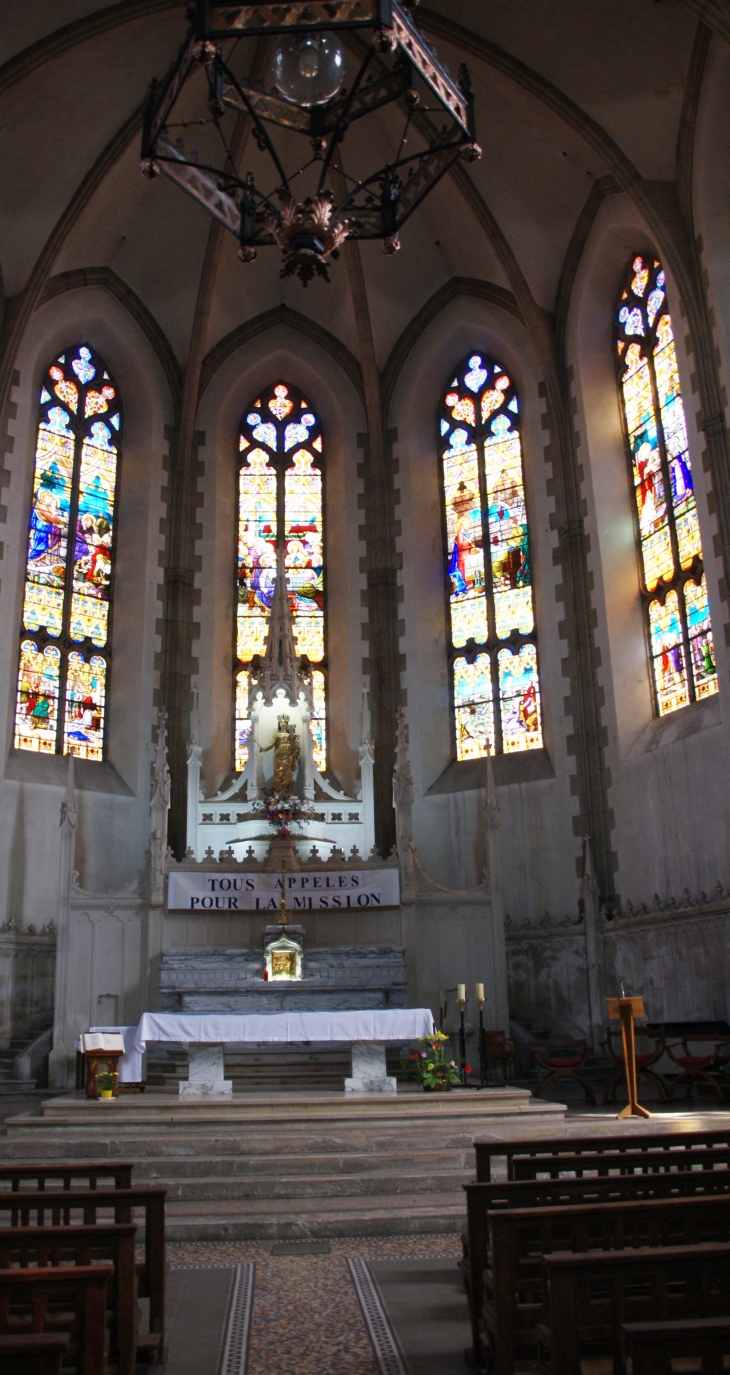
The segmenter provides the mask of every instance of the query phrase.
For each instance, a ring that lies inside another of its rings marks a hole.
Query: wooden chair
[[[90,1266],[0,1269],[0,1340],[7,1338],[14,1340],[45,1334],[47,1325],[59,1324],[58,1305],[69,1317],[73,1349],[75,1375],[106,1375],[107,1311],[107,1291],[113,1280],[113,1267],[107,1263]],[[0,1362],[0,1368],[5,1372],[5,1364]]]
[[[68,1358],[71,1338],[69,1334],[36,1333],[22,1336],[0,1336],[0,1369],[4,1375],[62,1375],[62,1361]]]
[[[612,1130],[601,1133],[566,1135],[537,1139],[517,1136],[514,1140],[475,1139],[476,1179],[485,1183],[491,1179],[491,1160],[503,1158],[506,1164],[508,1178],[514,1178],[515,1161],[524,1159],[555,1157],[568,1154],[575,1155],[587,1152],[619,1154],[624,1151],[677,1151],[714,1146],[730,1146],[730,1121],[728,1126],[699,1131],[689,1130],[680,1123],[669,1123],[661,1130],[645,1131],[627,1130],[623,1124]]]
[[[516,1049],[512,1040],[508,1039],[504,1030],[488,1030],[484,1029],[484,1054],[486,1067],[487,1083],[489,1084],[492,1065],[501,1069],[501,1081],[505,1084],[508,1080],[514,1080],[514,1067],[516,1055]]]
[[[47,1186],[64,1189],[79,1188],[85,1180],[89,1189],[95,1189],[101,1181],[105,1181],[105,1187],[129,1189],[132,1184],[133,1163],[129,1162],[98,1162],[86,1163],[60,1161],[40,1164],[10,1164],[4,1161],[0,1166],[0,1191],[37,1188],[41,1190]]]
[[[637,1047],[636,1059],[637,1077],[643,1077],[656,1087],[662,1101],[666,1101],[668,1096],[667,1086],[661,1074],[650,1067],[660,1060],[665,1051],[666,1038],[662,1027],[657,1035],[650,1035],[640,1027],[635,1032]],[[607,1025],[605,1039],[601,1044],[604,1055],[616,1067],[617,1071],[604,1090],[603,1104],[615,1103],[618,1088],[625,1085],[625,1068],[620,1031]]]
[[[539,1331],[540,1356],[536,1371],[552,1375],[581,1375],[582,1360],[611,1360],[613,1375],[627,1375],[623,1323],[669,1319],[670,1312],[683,1319],[725,1316],[730,1304],[730,1244],[649,1249],[639,1252],[620,1250],[603,1253],[550,1254],[543,1259],[549,1297],[548,1324]]]
[[[84,1224],[88,1227],[97,1224],[100,1210],[113,1213],[113,1221],[118,1224],[132,1223],[135,1208],[145,1212],[145,1260],[137,1265],[138,1297],[149,1299],[149,1333],[158,1336],[159,1352],[153,1352],[164,1360],[165,1330],[165,1204],[167,1189],[161,1185],[145,1189],[88,1189],[77,1192],[68,1190],[52,1191],[45,1189],[26,1192],[0,1192],[0,1226],[44,1227],[47,1223],[54,1227]],[[138,1334],[138,1349],[145,1346],[145,1334]]]
[[[693,1055],[690,1049],[692,1037],[686,1034],[681,1039],[683,1053],[678,1056],[676,1044],[668,1044],[666,1048],[669,1057],[681,1071],[671,1084],[669,1092],[669,1101],[673,1100],[676,1089],[683,1082],[686,1089],[685,1098],[690,1101],[692,1087],[698,1083],[706,1083],[721,1102],[723,1098],[722,1086],[710,1072],[713,1067],[717,1069],[719,1046],[716,1045],[710,1054]]]
[[[138,1318],[135,1264],[135,1239],[137,1228],[133,1225],[108,1224],[89,1227],[34,1227],[0,1228],[0,1266],[3,1270],[53,1267],[87,1267],[97,1261],[112,1261],[113,1273],[109,1288],[110,1324],[110,1359],[117,1364],[117,1375],[135,1375]]]
[[[531,1042],[530,1046],[532,1057],[536,1064],[547,1071],[546,1076],[540,1080],[534,1091],[535,1097],[541,1097],[547,1085],[562,1079],[569,1079],[578,1083],[583,1090],[588,1105],[595,1105],[595,1095],[592,1087],[580,1071],[586,1064],[592,1050],[585,1039],[575,1041],[557,1042],[541,1046]]]
[[[673,1360],[681,1360],[685,1370],[690,1368],[699,1375],[721,1375],[730,1363],[730,1317],[623,1323],[622,1330],[626,1367],[630,1364],[632,1375],[674,1375]]]

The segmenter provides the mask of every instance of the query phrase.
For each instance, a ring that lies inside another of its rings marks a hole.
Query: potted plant
[[[116,1072],[106,1068],[101,1068],[96,1075],[96,1086],[101,1098],[108,1099],[112,1099],[117,1076]]]
[[[461,1083],[460,1061],[453,1058],[447,1059],[443,1043],[449,1039],[443,1032],[437,1031],[430,1036],[419,1039],[419,1044],[424,1048],[411,1053],[409,1061],[405,1063],[424,1091],[450,1091],[453,1086],[457,1086]],[[471,1072],[471,1066],[465,1065],[466,1073]]]

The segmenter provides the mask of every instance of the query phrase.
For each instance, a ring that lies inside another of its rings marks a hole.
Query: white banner
[[[211,873],[185,871],[170,873],[168,884],[168,911],[220,912],[253,911],[276,913],[280,908],[282,875],[274,873]],[[400,901],[398,869],[392,868],[378,871],[337,871],[289,873],[285,875],[287,909],[292,914],[314,910],[364,910],[398,906]]]

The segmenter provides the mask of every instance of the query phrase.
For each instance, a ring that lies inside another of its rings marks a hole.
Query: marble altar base
[[[179,1084],[179,1098],[184,1099],[215,1098],[232,1098],[232,1080],[226,1080],[224,1076],[224,1048],[222,1044],[190,1044],[188,1048],[188,1080]]]
[[[376,1093],[394,1094],[398,1091],[395,1077],[387,1075],[386,1064],[386,1048],[384,1042],[352,1042],[352,1076],[345,1079],[345,1093]]]

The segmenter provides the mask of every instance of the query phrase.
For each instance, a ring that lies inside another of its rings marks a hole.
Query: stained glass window
[[[542,747],[542,733],[531,563],[523,474],[519,402],[512,380],[496,361],[475,352],[458,368],[444,396],[440,412],[440,446],[448,579],[451,663],[457,760]]]
[[[671,318],[668,306],[665,274],[659,260],[638,254],[627,268],[616,316],[616,354],[638,531],[642,599],[645,611],[656,707],[660,716],[718,691],[712,632],[698,518]]]
[[[248,757],[247,670],[254,656],[264,651],[276,577],[278,539],[283,539],[288,591],[296,649],[312,669],[314,760],[317,769],[326,769],[326,670],[325,647],[323,493],[323,438],[319,421],[303,394],[281,381],[259,395],[244,415],[239,432],[238,511],[235,767],[241,771]]]
[[[27,552],[14,735],[14,747],[39,752],[67,754],[72,747],[78,757],[97,761],[103,758],[109,660],[110,596],[115,528],[115,501],[122,418],[117,389],[101,358],[89,347],[83,344],[58,356],[45,374],[41,388],[32,502]]]

